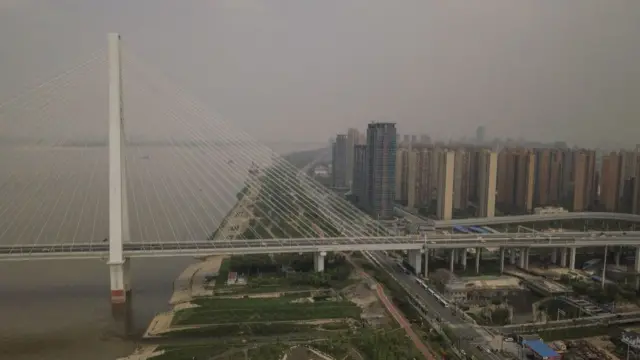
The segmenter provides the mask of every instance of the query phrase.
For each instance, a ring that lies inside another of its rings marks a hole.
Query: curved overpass
[[[437,220],[432,223],[437,228],[442,228],[451,227],[457,225],[463,226],[484,225],[493,225],[519,223],[536,222],[563,220],[616,220],[634,222],[640,223],[640,215],[623,213],[599,212],[569,212],[562,213],[531,215],[501,216],[486,218],[476,218],[445,220]]]

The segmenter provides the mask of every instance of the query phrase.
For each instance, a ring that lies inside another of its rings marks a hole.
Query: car
[[[511,337],[507,337],[503,339],[503,341],[508,342],[512,342],[515,340]]]

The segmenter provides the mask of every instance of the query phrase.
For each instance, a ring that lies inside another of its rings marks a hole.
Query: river
[[[125,330],[123,322],[113,321],[109,299],[109,273],[105,262],[98,260],[0,262],[0,359],[25,360],[110,360],[130,354],[136,345],[136,336],[142,333],[157,312],[167,310],[175,279],[195,259],[185,258],[136,259],[131,262],[133,295],[131,315],[133,336],[123,337]],[[105,147],[65,147],[50,149],[39,147],[15,147],[0,149],[0,244],[41,244],[61,242],[100,242],[108,235],[108,215],[107,160]],[[254,161],[264,164],[270,163],[271,155],[261,152],[248,154],[242,149],[201,148],[148,146],[129,148],[127,152],[130,220],[132,238],[138,241],[179,241],[202,240],[216,228],[217,224],[234,205],[236,192],[242,188],[247,171]],[[284,152],[304,149],[296,148]]]
[[[95,260],[11,262],[0,262],[0,358],[18,360],[78,360],[82,359],[113,360],[120,356],[127,356],[135,347],[135,335],[143,332],[155,313],[169,309],[168,303],[173,287],[173,281],[187,265],[195,260],[185,258],[162,258],[158,259],[133,259],[131,266],[133,278],[132,329],[133,336],[127,339],[122,336],[125,332],[123,323],[112,318],[109,296],[109,281],[108,268],[103,262]]]

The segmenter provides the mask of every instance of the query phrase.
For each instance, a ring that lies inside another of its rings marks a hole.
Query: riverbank
[[[209,296],[213,295],[213,290],[207,289],[206,285],[208,277],[212,275],[217,274],[224,259],[222,256],[214,256],[201,259],[199,262],[187,266],[177,278],[174,282],[174,290],[169,301],[171,309],[165,312],[159,313],[151,320],[143,336],[145,338],[157,336],[169,331],[174,316],[176,312],[196,306],[190,302],[197,297]],[[135,351],[129,356],[119,358],[118,360],[146,360],[162,354],[163,350],[157,351],[159,345],[139,345]]]

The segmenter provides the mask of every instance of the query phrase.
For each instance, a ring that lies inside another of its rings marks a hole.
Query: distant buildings
[[[501,143],[506,146],[495,152],[487,143],[484,126],[478,127],[472,144],[432,142],[427,134],[418,136],[409,134],[398,135],[394,123],[370,123],[366,131],[366,136],[355,129],[349,129],[346,135],[338,135],[332,145],[334,154],[332,178],[335,187],[350,187],[353,200],[374,217],[388,219],[394,216],[394,203],[418,210],[424,215],[446,220],[458,217],[493,217],[497,211],[506,215],[533,213],[535,208],[561,207],[573,211],[614,211],[640,214],[640,150],[614,152],[598,157],[596,151],[587,149],[570,149],[564,144],[534,147],[516,146],[514,141]]]

